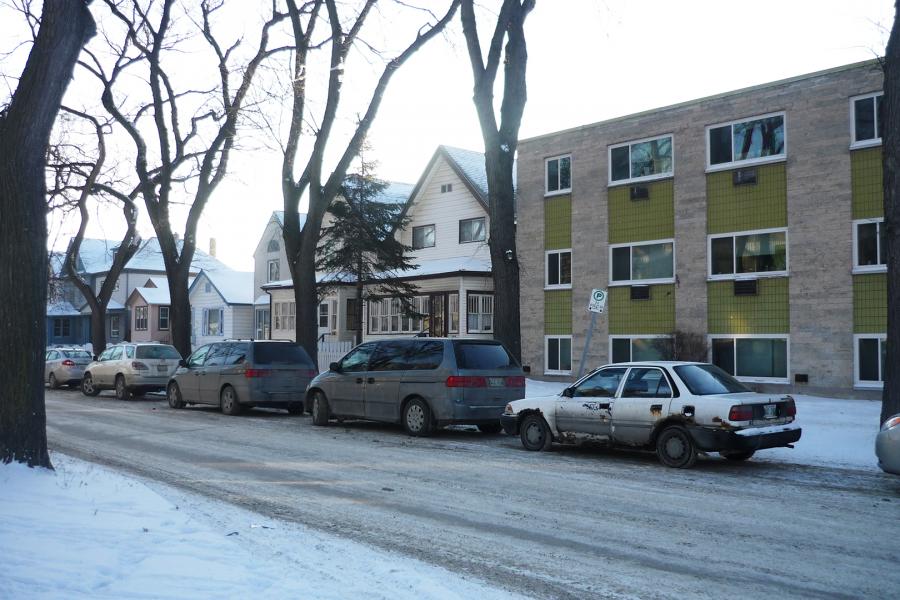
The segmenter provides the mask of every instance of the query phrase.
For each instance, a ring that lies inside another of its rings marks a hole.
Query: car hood
[[[548,396],[532,397],[516,400],[510,403],[515,413],[525,409],[542,408],[552,405],[562,397],[558,395],[550,395]]]

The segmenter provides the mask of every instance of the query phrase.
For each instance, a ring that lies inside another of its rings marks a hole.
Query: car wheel
[[[317,426],[324,426],[328,424],[329,418],[329,409],[326,397],[322,392],[316,391],[313,396],[311,411],[312,419],[313,424]]]
[[[402,420],[404,428],[409,435],[416,436],[430,436],[433,430],[433,423],[430,409],[426,402],[419,398],[414,398],[406,404],[403,411]]]
[[[115,395],[118,400],[126,401],[131,399],[132,395],[126,386],[125,379],[123,375],[117,375],[115,381]]]
[[[82,380],[81,385],[81,389],[83,394],[87,396],[97,396],[101,390],[94,385],[91,374],[85,374]]]
[[[744,461],[750,459],[755,453],[754,449],[747,451],[724,451],[719,454],[724,458],[728,460],[735,461]]]
[[[222,412],[227,415],[234,416],[240,414],[241,410],[241,406],[236,392],[232,386],[226,385],[222,390],[220,394],[220,403]]]
[[[51,372],[48,379],[48,382],[51,389],[57,389],[61,386],[60,385],[54,373]]]
[[[499,433],[502,429],[501,425],[498,423],[494,424],[481,424],[477,426],[482,433],[494,435]]]
[[[182,398],[178,384],[175,381],[169,384],[167,391],[167,398],[169,406],[174,409],[179,409],[184,408],[185,404]]]
[[[530,414],[525,417],[520,426],[520,438],[523,445],[527,450],[536,451],[549,450],[552,444],[552,433],[548,425],[542,415],[538,414]]]
[[[664,465],[675,468],[691,468],[697,461],[697,450],[690,434],[686,429],[680,426],[669,426],[658,437],[656,446],[658,458]]]

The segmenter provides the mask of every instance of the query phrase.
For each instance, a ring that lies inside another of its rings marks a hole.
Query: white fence
[[[354,345],[352,341],[318,341],[318,367],[320,372],[327,371],[330,363],[338,360],[353,348]]]

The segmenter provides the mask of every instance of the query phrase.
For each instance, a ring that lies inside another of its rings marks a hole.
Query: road
[[[663,468],[651,454],[562,446],[541,454],[523,450],[517,438],[485,435],[467,428],[442,431],[432,438],[409,438],[397,427],[360,422],[313,428],[309,417],[257,409],[233,418],[207,408],[170,409],[162,398],[118,402],[108,392],[90,399],[76,391],[60,390],[47,393],[48,437],[53,450],[116,467],[180,488],[218,498],[272,517],[297,522],[442,566],[537,598],[880,598],[893,596],[900,587],[900,478],[869,472],[766,463],[764,457],[740,465],[717,459],[702,460],[689,472]]]

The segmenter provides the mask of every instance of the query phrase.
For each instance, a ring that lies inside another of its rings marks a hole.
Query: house
[[[148,278],[143,286],[134,289],[126,302],[131,318],[132,327],[130,341],[135,342],[155,341],[168,344],[172,343],[170,319],[170,295],[167,277],[156,276]]]
[[[46,323],[46,346],[82,345],[90,342],[90,317],[83,315],[81,311],[66,300],[48,301]]]
[[[671,357],[688,340],[700,341],[692,357],[709,360],[743,381],[769,391],[863,395],[882,386],[886,323],[886,260],[881,242],[883,216],[880,106],[884,73],[876,60],[844,66],[523,140],[518,145],[518,245],[521,265],[522,357],[538,374],[570,378],[582,370],[610,362]],[[591,317],[586,308],[593,288],[608,290],[607,311],[597,321],[584,363],[580,365]]]
[[[192,343],[194,347],[228,338],[255,339],[254,302],[253,291],[254,273],[225,270],[202,270],[190,286],[189,295],[192,311]]]

